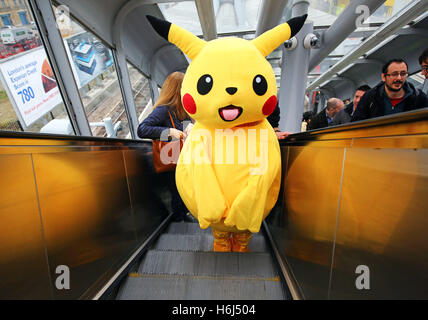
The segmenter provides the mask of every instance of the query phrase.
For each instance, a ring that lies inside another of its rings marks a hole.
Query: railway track
[[[99,107],[95,108],[88,113],[88,118],[89,122],[99,122],[103,119],[108,117],[112,118],[113,125],[118,121],[122,121],[122,126],[129,122],[128,121],[121,97],[119,88],[119,92],[108,93],[109,97],[103,100]],[[137,104],[137,98],[141,93],[144,90],[148,88],[148,81],[141,81],[144,77],[140,77],[133,83],[132,87],[136,88],[133,96],[136,106]],[[107,135],[106,131],[104,127],[96,127],[92,128],[94,136],[101,136],[105,137]]]

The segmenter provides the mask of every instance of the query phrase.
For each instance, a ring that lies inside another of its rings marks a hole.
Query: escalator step
[[[164,233],[175,234],[212,234],[211,228],[203,229],[201,229],[198,223],[173,222],[172,221]]]
[[[212,235],[212,231],[211,228],[203,229],[201,229],[198,223],[178,222],[172,222],[168,227],[165,232],[165,233],[174,234],[205,234]],[[256,237],[263,236],[261,232],[259,233],[254,233],[252,238]]]
[[[161,235],[155,245],[153,249],[158,250],[165,250],[192,251],[204,251],[211,252],[213,247],[213,241],[214,239],[212,235],[204,234],[191,235],[187,234],[170,234],[166,233]],[[251,252],[268,252],[268,249],[266,241],[263,236],[257,236],[252,238],[249,244],[249,248]]]
[[[131,299],[134,300],[238,300],[283,300],[287,298],[284,293],[279,278],[275,278],[271,279],[265,278],[254,279],[250,278],[217,277],[203,276],[197,277],[178,275],[180,276],[168,275],[138,275],[136,274],[129,277],[119,291],[116,299],[123,300]]]
[[[163,251],[150,250],[146,255],[138,270],[138,274],[164,274],[179,275],[202,276],[212,276],[216,277],[221,276],[274,278],[279,276],[274,265],[271,255],[267,253],[233,253],[203,252]]]

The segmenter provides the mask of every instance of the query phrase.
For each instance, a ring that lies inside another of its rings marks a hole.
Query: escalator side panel
[[[33,171],[32,158],[30,154],[16,154],[8,155],[0,154],[0,167],[1,173],[0,194],[0,299],[52,299],[48,263],[46,259],[41,222]]]
[[[29,135],[17,135],[0,136],[0,160],[15,156],[12,166],[0,166],[0,176],[10,178],[2,182],[2,187],[9,191],[0,194],[0,211],[4,228],[15,231],[2,232],[6,239],[1,242],[0,261],[1,259],[0,279],[7,279],[7,286],[1,285],[0,297],[19,299],[31,297],[62,299],[91,298],[96,294],[134,252],[156,229],[168,214],[162,198],[157,194],[156,182],[148,164],[151,160],[151,144],[142,142],[76,138],[46,136],[33,138]],[[69,279],[69,289],[62,288],[57,279]],[[29,242],[38,247],[33,250],[26,250]],[[64,273],[64,266],[70,273]],[[11,198],[15,204],[9,204]],[[35,279],[45,284],[40,285]],[[26,159],[23,164],[21,157]]]
[[[282,193],[279,201],[267,220],[274,241],[285,264],[291,266],[290,270],[304,299],[428,299],[426,288],[428,263],[427,233],[428,223],[426,216],[428,185],[428,148],[427,121],[423,118],[398,124],[380,123],[373,127],[367,126],[353,130],[328,129],[323,132],[296,135],[282,144],[281,149],[284,163]],[[356,285],[360,273],[363,266],[369,282],[364,288]]]

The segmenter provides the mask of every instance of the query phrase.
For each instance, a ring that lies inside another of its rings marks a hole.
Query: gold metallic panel
[[[428,123],[427,119],[428,115],[428,108],[411,112],[407,112],[403,114],[399,114],[392,116],[375,118],[364,121],[350,123],[343,126],[328,127],[318,132],[310,133],[309,134],[314,136],[318,140],[322,140],[327,139],[331,140],[357,138],[382,137],[426,134],[428,131]]]
[[[42,153],[33,155],[35,171],[48,255],[55,298],[63,298],[72,299],[81,297],[90,286],[101,279],[110,277],[113,272],[137,244],[129,197],[128,187],[122,151],[104,151],[99,147],[100,151],[84,152]],[[54,272],[59,265],[67,265],[70,269],[70,290],[58,290],[55,286],[55,281],[59,275]]]
[[[48,266],[44,244],[32,163],[31,155],[0,155],[0,162],[1,173],[0,192],[0,299],[52,299],[50,284]]]
[[[162,221],[168,216],[168,212],[162,200],[161,186],[164,181],[157,176],[150,167],[152,156],[151,149],[145,149],[127,150],[123,151],[127,175],[128,182],[135,229],[139,241],[145,240]]]
[[[276,239],[279,250],[285,255],[300,286],[306,299],[326,299],[328,290],[334,237],[341,179],[341,171],[343,163],[344,148],[300,147],[289,147],[288,166],[285,178],[283,205],[283,225],[282,236]]]
[[[422,122],[421,120],[420,122],[399,124],[383,126],[379,126],[371,128],[363,128],[352,130],[332,132],[330,133],[320,133],[320,139],[347,139],[359,137],[383,137],[403,135],[410,135],[423,134],[428,132],[428,121]]]
[[[379,138],[375,138],[353,139],[352,148],[389,148],[418,149],[428,149],[428,134],[421,134],[419,135],[399,136]]]
[[[428,217],[427,213],[428,179],[428,149],[380,149],[376,148],[382,141],[373,142],[374,148],[361,148],[348,150],[346,158],[341,204],[337,235],[331,294],[331,299],[428,299],[427,285],[428,281],[428,248],[427,243]],[[357,289],[355,282],[358,276],[355,269],[360,265],[367,266],[369,271],[368,289]],[[401,137],[399,145],[413,144],[412,137]]]
[[[330,128],[320,132],[294,135],[282,143],[281,151],[288,154],[288,171],[285,176],[284,198],[281,208],[275,207],[274,219],[268,219],[269,226],[282,255],[286,258],[305,298],[358,299],[427,299],[428,267],[427,231],[428,227],[427,209],[428,181],[428,121],[415,118],[408,122],[388,123],[381,119],[370,126],[366,124],[351,125],[352,128]],[[358,277],[357,270],[359,266],[368,266],[370,283],[368,290],[356,288],[356,282]],[[331,266],[331,282],[327,277]],[[346,159],[342,167],[344,153]],[[342,185],[340,178],[343,169]],[[337,221],[337,234],[334,229]]]

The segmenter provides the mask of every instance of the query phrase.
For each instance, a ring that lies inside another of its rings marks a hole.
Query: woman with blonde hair
[[[174,72],[167,77],[160,92],[160,95],[153,108],[152,113],[138,126],[138,135],[140,138],[159,139],[165,135],[166,131],[169,137],[173,137],[179,139],[185,136],[183,128],[183,121],[190,121],[190,119],[182,106],[180,90],[184,76],[183,72]],[[173,127],[168,112],[170,113],[174,121],[175,129]]]
[[[163,85],[158,98],[151,113],[139,126],[137,131],[140,138],[146,138],[158,140],[165,140],[185,138],[186,134],[184,129],[183,122],[187,122],[189,124],[191,120],[185,111],[182,104],[180,91],[184,75],[182,72],[174,72],[167,77]],[[169,186],[171,193],[171,204],[173,212],[173,221],[192,220],[186,215],[188,211],[181,199],[176,187],[175,180],[175,172],[169,172],[171,183]],[[171,119],[174,123],[174,127],[171,121]]]

